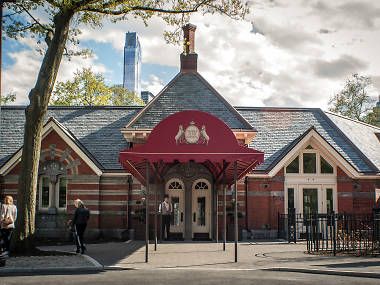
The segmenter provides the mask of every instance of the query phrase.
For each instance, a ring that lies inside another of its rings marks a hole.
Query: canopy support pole
[[[146,215],[145,220],[146,218],[145,233],[145,261],[147,264],[148,260],[148,256],[149,238],[149,180],[150,182],[149,175],[149,162],[150,161],[146,160],[146,195],[145,199],[146,211]]]
[[[225,167],[223,170],[223,251],[226,251],[226,239],[227,233],[226,224],[226,178]],[[225,163],[226,162],[222,163],[225,164]]]
[[[219,223],[218,212],[219,214],[218,207],[219,201],[218,196],[219,190],[218,186],[220,185],[216,185],[214,184],[215,189],[216,201],[216,207],[215,205],[216,211],[216,221],[215,219],[216,225],[216,243],[219,243]]]
[[[238,215],[237,206],[238,202],[237,187],[237,163],[235,160],[234,165],[234,194],[235,198],[234,209],[234,214],[235,222],[234,220],[235,227],[234,225],[235,235],[235,262],[239,261],[238,260],[238,253],[237,249],[238,237]]]
[[[157,215],[158,207],[157,203],[158,197],[158,186],[157,181],[154,190],[155,188],[155,195],[154,212],[155,213],[154,220],[155,218],[154,222],[155,238],[155,243],[154,250],[157,251]]]

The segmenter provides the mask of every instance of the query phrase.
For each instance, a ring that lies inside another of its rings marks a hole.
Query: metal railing
[[[338,213],[318,214],[316,213],[305,216],[295,213],[293,209],[289,209],[289,214],[279,214],[279,227],[278,229],[279,237],[295,243],[299,240],[306,240],[307,244],[307,251],[310,253],[331,253],[335,255],[338,253],[349,253],[357,255],[376,255],[380,254],[380,209],[374,209],[372,214],[365,215],[357,214]]]

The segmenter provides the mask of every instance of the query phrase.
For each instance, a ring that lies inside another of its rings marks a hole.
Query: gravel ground
[[[81,255],[73,255],[69,256],[41,256],[19,257],[11,257],[7,259],[6,266],[1,268],[0,269],[5,268],[3,269],[17,268],[40,269],[52,268],[59,267],[76,267],[93,266],[93,264]]]

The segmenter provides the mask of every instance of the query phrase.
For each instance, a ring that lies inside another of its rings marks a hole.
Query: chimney
[[[197,70],[197,59],[198,55],[196,54],[194,50],[195,46],[195,34],[196,26],[189,23],[183,27],[184,37],[184,51],[181,53],[180,58],[181,67],[180,71],[183,73],[192,72],[196,72]]]

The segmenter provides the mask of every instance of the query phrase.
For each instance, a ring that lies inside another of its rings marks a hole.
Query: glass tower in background
[[[135,92],[140,98],[141,94],[141,48],[138,36],[136,32],[127,32],[126,35],[124,50],[124,66],[123,83],[123,87],[130,91]]]

